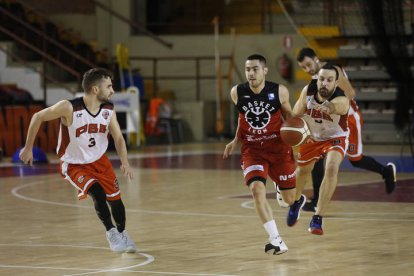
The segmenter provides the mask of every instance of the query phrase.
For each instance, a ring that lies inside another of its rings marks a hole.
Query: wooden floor
[[[210,144],[184,145],[172,147],[148,147],[130,155],[135,171],[135,180],[129,183],[120,176],[122,196],[127,209],[127,229],[138,245],[140,251],[135,254],[114,254],[108,248],[104,230],[93,209],[91,200],[77,201],[75,190],[58,175],[55,158],[50,165],[31,168],[15,167],[0,162],[0,234],[0,275],[225,275],[414,275],[414,171],[399,173],[399,186],[394,194],[386,196],[382,179],[378,175],[360,170],[345,170],[340,173],[339,185],[324,222],[325,236],[311,235],[306,231],[312,214],[303,211],[299,222],[292,229],[285,225],[287,209],[280,208],[274,199],[270,198],[279,230],[289,249],[286,254],[271,257],[263,252],[267,238],[264,229],[255,213],[248,190],[242,183],[243,179],[239,164],[239,154],[228,160],[220,159],[224,143]],[[399,156],[399,147],[374,147],[368,152],[372,155]],[[273,197],[273,185],[268,185],[269,196]]]

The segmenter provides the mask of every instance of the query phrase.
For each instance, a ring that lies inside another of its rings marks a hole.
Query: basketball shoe
[[[290,206],[287,217],[287,225],[290,227],[294,226],[298,220],[300,216],[300,211],[306,202],[306,198],[305,195],[302,194],[299,200],[296,201]]]
[[[388,162],[386,168],[383,173],[383,178],[385,182],[386,188],[386,192],[387,194],[391,194],[394,191],[396,184],[397,179],[396,174],[396,167],[394,163]]]
[[[314,198],[310,198],[308,202],[307,200],[306,202],[302,208],[303,211],[315,212],[316,211],[317,203],[317,199],[315,200]]]
[[[108,231],[106,231],[106,237],[108,241],[110,248],[113,252],[120,253],[122,253],[126,251],[126,244],[124,240],[121,235],[116,228],[112,228]]]
[[[269,243],[265,245],[265,253],[270,254],[277,255],[282,254],[288,251],[288,248],[280,236],[278,236],[274,238]]]
[[[323,235],[322,222],[322,216],[317,215],[313,215],[313,216],[310,223],[308,230],[311,233],[317,235]]]
[[[135,244],[134,242],[129,236],[126,230],[125,230],[121,233],[120,234],[126,245],[126,252],[129,253],[135,253],[137,249]]]

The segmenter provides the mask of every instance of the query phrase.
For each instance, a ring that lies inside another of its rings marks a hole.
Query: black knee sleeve
[[[112,222],[111,216],[107,203],[106,199],[106,195],[99,183],[96,183],[92,185],[88,191],[88,195],[93,199],[95,209],[98,216],[104,225],[107,231],[114,227],[113,223]]]
[[[126,219],[125,208],[123,203],[121,199],[113,201],[108,201],[109,204],[111,208],[112,214],[113,217],[117,228],[120,233],[124,231],[125,227]]]
[[[375,159],[369,156],[363,156],[360,160],[356,161],[350,161],[353,166],[356,167],[374,172],[378,173],[382,175],[383,175],[384,170],[385,168],[386,167],[379,163],[378,163]]]
[[[316,162],[312,171],[312,180],[313,190],[314,196],[312,197],[316,200],[317,200],[319,196],[319,192],[320,188],[324,175],[324,159],[321,159]]]

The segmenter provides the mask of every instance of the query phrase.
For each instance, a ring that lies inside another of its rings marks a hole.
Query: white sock
[[[274,220],[270,220],[264,224],[263,225],[265,229],[269,236],[269,241],[273,240],[275,238],[279,235],[276,224]]]

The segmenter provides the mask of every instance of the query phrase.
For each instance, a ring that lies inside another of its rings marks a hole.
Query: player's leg
[[[106,229],[106,237],[112,251],[117,252],[125,252],[125,245],[120,234],[114,226],[111,219],[111,215],[106,200],[107,197],[104,189],[95,174],[95,166],[98,165],[94,163],[88,164],[70,164],[63,162],[61,164],[61,174],[64,175],[67,181],[78,190],[78,195],[79,199],[84,199],[88,195],[92,198],[97,215],[102,222]]]
[[[288,249],[286,245],[283,241],[280,236],[277,228],[276,223],[273,217],[273,212],[266,198],[266,193],[265,180],[261,179],[262,180],[255,180],[251,181],[248,185],[254,200],[255,204],[255,208],[258,215],[263,224],[264,227],[269,236],[269,243],[265,247],[265,252],[271,254],[281,254],[287,251]]]
[[[109,208],[107,204],[106,195],[103,189],[99,183],[95,183],[88,189],[88,195],[93,199],[95,210],[99,218],[104,225],[106,229],[106,236],[109,244],[112,251],[120,253],[124,252],[126,249],[126,245],[122,238],[121,234],[117,230],[114,226],[112,222],[111,215]]]
[[[394,191],[396,183],[396,169],[395,164],[389,163],[385,166],[377,161],[372,157],[363,155],[363,151],[362,134],[361,135],[363,121],[360,112],[356,112],[348,118],[349,134],[349,144],[347,152],[348,157],[352,165],[355,167],[375,172],[381,175],[385,182],[386,190],[387,193],[391,193]]]
[[[324,177],[324,159],[321,159],[316,162],[312,171],[312,180],[313,192],[313,196],[311,199],[306,202],[302,209],[305,211],[309,211],[314,212],[316,207],[319,196],[319,192],[323,177]]]
[[[332,197],[337,185],[337,179],[340,165],[343,159],[345,149],[342,153],[336,150],[332,150],[327,153],[325,165],[325,175],[322,182],[320,189],[319,198],[315,214],[312,218],[308,229],[310,233],[318,235],[323,235],[322,222],[322,218],[326,211],[329,203]]]
[[[287,225],[291,227],[294,226],[300,217],[300,211],[306,202],[306,197],[302,193],[306,184],[310,184],[311,178],[311,171],[315,162],[312,161],[305,165],[299,166],[296,169],[296,192],[295,201],[290,206],[287,216]]]
[[[99,183],[95,183],[88,189],[88,194],[92,199],[94,203],[94,207],[97,215],[105,227],[107,232],[108,231],[115,227],[112,222],[111,215],[106,199],[106,195]]]
[[[126,244],[126,252],[130,253],[134,253],[137,249],[135,244],[125,229],[126,220],[126,216],[125,209],[122,199],[117,199],[119,200],[108,201],[109,204],[111,208],[111,212],[113,217],[116,224],[116,227],[118,231],[121,235]]]
[[[101,158],[100,163],[99,170],[100,172],[104,171],[105,173],[100,173],[95,177],[99,177],[99,180],[106,194],[106,198],[111,208],[111,212],[117,228],[117,232],[119,232],[121,237],[124,242],[125,246],[125,252],[132,253],[136,252],[136,246],[134,242],[130,237],[126,231],[125,228],[126,217],[124,204],[121,199],[121,194],[119,188],[118,181],[114,172],[111,164],[108,158],[104,154],[104,158]]]
[[[242,167],[246,185],[248,186],[254,200],[256,211],[268,235],[269,243],[265,245],[265,252],[277,255],[286,252],[288,249],[286,245],[283,241],[280,236],[274,219],[272,210],[266,198],[266,187],[265,185],[268,174],[269,163],[262,158],[263,152],[251,150],[247,151],[242,151]]]

